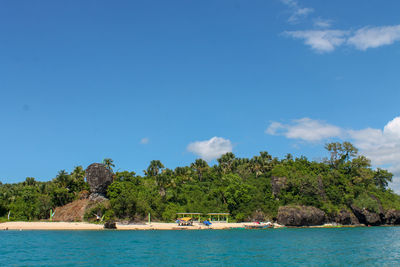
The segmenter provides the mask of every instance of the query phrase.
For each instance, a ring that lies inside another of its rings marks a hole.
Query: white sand
[[[155,222],[148,224],[149,223],[143,224],[128,224],[126,225],[117,223],[117,229],[122,230],[188,230],[211,229],[223,229],[240,228],[244,227],[244,223],[214,223],[210,226],[208,227],[202,224],[196,223],[195,222],[193,226],[178,226],[177,223],[161,223]]]
[[[14,230],[98,230],[103,229],[103,225],[97,224],[93,224],[81,222],[7,222],[3,223],[0,223],[0,230],[7,230],[5,229]]]

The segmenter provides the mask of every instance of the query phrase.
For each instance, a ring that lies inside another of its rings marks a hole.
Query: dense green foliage
[[[109,217],[130,220],[145,220],[150,212],[153,219],[165,221],[175,220],[177,212],[230,212],[235,221],[250,220],[261,214],[270,219],[275,218],[279,206],[294,204],[314,206],[323,210],[330,216],[343,209],[349,209],[351,205],[375,211],[382,209],[400,209],[400,197],[387,188],[393,174],[381,169],[373,170],[368,159],[359,155],[357,149],[348,142],[327,144],[326,148],[331,156],[322,162],[309,161],[306,157],[294,158],[289,154],[283,159],[274,158],[265,151],[252,158],[236,158],[234,154],[228,153],[218,158],[218,164],[210,166],[204,160],[198,159],[189,166],[176,168],[172,170],[167,168],[158,160],[152,161],[142,177],[133,172],[125,171],[115,172],[114,181],[108,189],[109,207],[98,207],[96,212],[104,213]],[[10,210],[12,219],[28,220],[48,218],[50,209],[67,203],[77,198],[80,191],[89,188],[83,179],[84,171],[78,166],[71,174],[60,171],[56,178],[49,182],[38,182],[28,177],[24,183],[0,185],[0,217],[6,217]],[[114,166],[113,161],[109,158],[105,163],[110,170]]]
[[[46,182],[40,182],[31,177],[26,178],[25,182],[14,184],[4,184],[0,185],[0,217],[8,217],[8,213],[10,216],[10,220],[28,220],[45,219],[49,218],[50,210],[55,208],[55,207],[64,205],[76,199],[82,190],[87,190],[88,186],[84,180],[85,173],[82,167],[80,166],[75,168],[73,172],[69,174],[62,170],[58,174],[52,181]]]

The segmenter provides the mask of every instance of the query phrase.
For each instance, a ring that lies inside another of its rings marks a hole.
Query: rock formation
[[[108,221],[104,223],[104,229],[117,229],[116,224],[116,222],[112,221]]]
[[[309,206],[283,206],[278,209],[277,223],[288,226],[305,226],[322,225],[325,221],[325,213],[321,210],[317,208]]]
[[[400,225],[400,210],[395,210],[391,209],[391,210],[386,211],[385,218],[385,222],[386,224],[395,225]]]
[[[108,186],[113,182],[113,173],[102,164],[96,163],[92,163],[86,170],[86,178],[88,183],[90,187],[90,196],[88,191],[83,191],[79,193],[79,199],[76,200],[61,207],[56,207],[55,214],[53,220],[56,221],[65,221],[69,222],[76,221],[83,221],[85,213],[100,203],[107,203],[104,201],[108,201],[105,197],[107,190]],[[112,228],[112,225],[107,226]]]
[[[107,189],[109,185],[113,182],[113,173],[102,164],[98,163],[94,163],[90,165],[89,165],[87,169],[86,170],[86,178],[88,183],[90,187],[91,197],[94,195],[97,197],[97,195],[104,196],[106,195]]]
[[[352,204],[351,208],[355,216],[356,216],[360,223],[367,225],[371,225],[374,226],[384,224],[384,215],[369,211],[368,209],[364,208],[359,208],[353,205]]]
[[[359,220],[357,218],[352,212],[345,210],[341,210],[334,218],[334,222],[335,222],[342,225],[356,225],[360,224]]]

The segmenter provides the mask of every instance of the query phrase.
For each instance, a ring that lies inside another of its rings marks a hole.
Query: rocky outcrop
[[[339,213],[334,216],[334,220],[333,221],[339,224],[344,225],[356,225],[360,224],[359,220],[357,218],[352,212],[345,210],[341,210]]]
[[[379,225],[384,224],[384,216],[383,214],[379,214],[368,210],[369,209],[363,208],[359,208],[353,205],[352,204],[351,208],[354,214],[357,218],[361,224],[375,226]]]
[[[395,210],[391,209],[391,210],[386,211],[385,216],[385,222],[386,224],[395,225],[400,225],[400,210]]]
[[[287,184],[287,178],[285,177],[280,177],[272,176],[271,179],[271,183],[272,193],[274,196],[275,197],[280,194],[281,190],[285,188],[286,188]]]
[[[289,226],[305,226],[322,225],[325,221],[325,213],[321,210],[317,208],[309,206],[281,206],[278,211],[277,222],[282,225]]]
[[[102,164],[98,163],[94,163],[90,165],[89,165],[87,169],[86,170],[86,178],[88,183],[90,187],[90,193],[92,194],[96,194],[105,196],[107,191],[108,186],[113,182],[113,173]]]

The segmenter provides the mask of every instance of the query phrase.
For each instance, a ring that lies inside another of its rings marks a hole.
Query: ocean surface
[[[0,231],[0,266],[160,266],[201,265],[228,266],[372,266],[400,266],[400,227],[366,227],[362,228],[302,229],[235,230],[164,231],[9,231]]]

